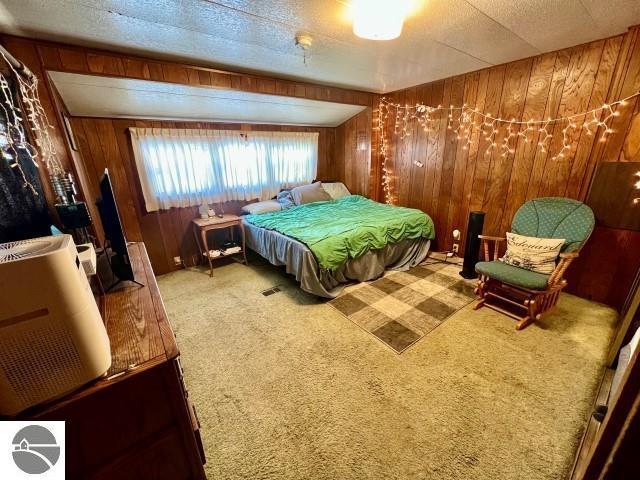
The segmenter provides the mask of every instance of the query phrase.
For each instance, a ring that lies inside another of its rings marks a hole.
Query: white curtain
[[[219,130],[129,128],[139,175],[147,211],[177,207],[183,207],[234,200],[269,199],[276,195],[280,189],[309,183],[315,179],[317,171],[318,133],[298,132],[248,132]]]

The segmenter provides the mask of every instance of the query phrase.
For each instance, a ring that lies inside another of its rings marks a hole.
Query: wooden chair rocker
[[[565,272],[593,231],[595,222],[592,210],[581,202],[566,198],[549,197],[536,199],[527,202],[518,209],[512,222],[511,231],[517,234],[531,237],[565,239],[553,273],[547,275],[506,264],[499,260],[500,246],[507,238],[480,235],[485,260],[476,264],[476,270],[479,274],[479,282],[474,292],[480,297],[474,309],[486,306],[518,320],[516,329],[521,330],[533,322],[541,319],[542,315],[556,305],[560,293],[567,283],[563,276]]]

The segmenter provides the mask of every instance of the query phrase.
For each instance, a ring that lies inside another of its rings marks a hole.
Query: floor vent
[[[261,292],[263,296],[269,296],[276,293],[281,291],[279,287],[277,286],[268,289]]]

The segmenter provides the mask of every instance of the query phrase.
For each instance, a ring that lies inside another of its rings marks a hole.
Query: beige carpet
[[[159,277],[160,288],[177,335],[190,394],[198,410],[208,462],[206,468],[209,479],[562,479],[570,468],[594,396],[605,352],[611,337],[615,315],[610,309],[564,294],[554,314],[544,322],[516,333],[513,321],[490,310],[471,311],[471,306],[464,307],[403,355],[397,355],[325,303],[300,291],[294,282],[271,266],[247,267],[236,263],[215,269],[213,279],[203,270],[185,270]],[[266,297],[258,292],[280,283],[282,291]]]

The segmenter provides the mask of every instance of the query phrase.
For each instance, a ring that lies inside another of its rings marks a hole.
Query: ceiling
[[[75,116],[204,121],[239,123],[257,123],[335,127],[362,111],[365,107],[304,99],[252,93],[206,87],[206,88],[159,82],[56,72],[48,72],[71,115]]]
[[[419,10],[407,21],[401,38],[385,42],[377,42],[354,37],[346,13],[348,0],[180,0],[0,0],[0,29],[4,32],[166,59],[219,67],[248,72],[263,72],[286,78],[292,78],[377,92],[387,92],[625,32],[629,26],[640,23],[640,0],[422,0]],[[294,35],[302,30],[314,38],[307,66],[303,64],[302,51],[294,45]]]

